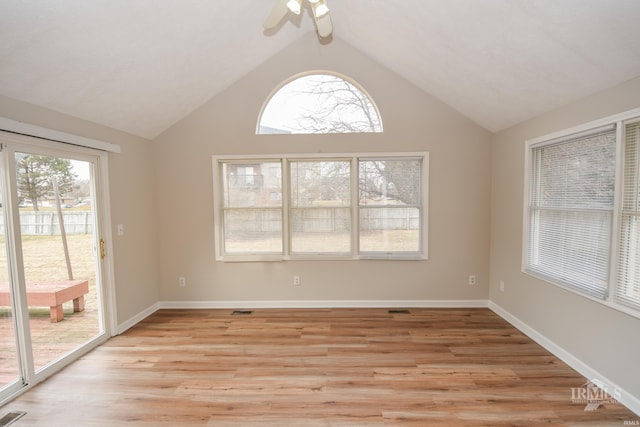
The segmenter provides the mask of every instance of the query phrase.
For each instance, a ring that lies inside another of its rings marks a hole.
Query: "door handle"
[[[104,259],[106,255],[105,250],[105,243],[104,239],[100,239],[100,243],[99,241],[100,247],[100,258],[103,259]]]

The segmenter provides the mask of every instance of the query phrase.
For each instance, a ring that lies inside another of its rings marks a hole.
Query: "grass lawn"
[[[67,353],[99,333],[98,309],[95,274],[96,260],[93,235],[68,235],[67,239],[74,279],[89,280],[89,294],[85,296],[85,312],[73,313],[73,305],[71,301],[64,304],[65,319],[57,323],[50,323],[48,307],[29,307],[31,337],[36,369],[46,365],[55,359]],[[22,244],[26,281],[50,281],[67,280],[68,276],[62,241],[60,236],[23,236]],[[0,387],[16,377],[15,335],[11,308],[7,307],[0,307]],[[7,261],[5,240],[3,235],[0,239],[0,281],[8,281]]]

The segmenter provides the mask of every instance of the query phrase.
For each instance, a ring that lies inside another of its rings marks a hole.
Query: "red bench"
[[[62,304],[73,299],[73,306],[74,312],[80,312],[84,310],[84,295],[88,293],[88,280],[67,280],[69,281],[47,282],[27,282],[27,302],[29,306],[50,306],[50,318],[51,322],[57,322],[63,320],[64,316]],[[7,306],[11,305],[9,294],[9,287],[8,283],[0,283],[0,306]]]

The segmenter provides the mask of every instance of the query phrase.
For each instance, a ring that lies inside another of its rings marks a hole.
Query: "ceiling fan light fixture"
[[[301,6],[302,0],[289,0],[286,4],[286,5],[289,10],[297,15],[299,15],[301,11]]]
[[[276,6],[272,10],[263,24],[264,30],[275,30],[285,17],[291,12],[299,16],[302,12],[302,5],[304,0],[277,0]],[[307,0],[308,4],[312,11],[313,17],[319,38],[326,38],[331,36],[333,28],[329,11],[327,4],[328,0]]]
[[[327,5],[322,1],[318,0],[313,4],[314,10],[314,14],[316,18],[320,18],[329,13],[329,9]]]

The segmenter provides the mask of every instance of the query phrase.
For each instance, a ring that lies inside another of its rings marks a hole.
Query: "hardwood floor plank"
[[[409,314],[391,314],[385,309],[292,309],[254,310],[252,315],[231,315],[232,310],[161,310],[85,356],[56,375],[5,406],[2,411],[27,411],[19,425],[78,426],[95,427],[125,425],[148,426],[361,426],[406,425],[410,426],[617,425],[640,418],[619,404],[610,402],[593,411],[584,411],[585,404],[571,402],[572,388],[581,387],[587,380],[487,309],[411,309]]]

